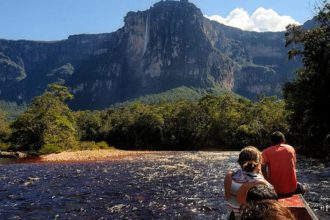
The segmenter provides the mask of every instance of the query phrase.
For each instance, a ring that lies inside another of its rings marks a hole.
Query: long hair
[[[297,220],[288,208],[281,205],[278,201],[274,200],[261,200],[263,201],[249,202],[248,204],[241,207],[241,220]]]
[[[248,190],[246,198],[247,203],[248,202],[252,202],[264,200],[277,200],[278,198],[278,196],[274,188],[271,186],[266,185],[262,184],[257,184]]]

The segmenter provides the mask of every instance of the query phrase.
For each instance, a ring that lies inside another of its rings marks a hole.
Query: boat
[[[301,220],[315,220],[319,219],[317,217],[306,201],[301,194],[295,194],[290,197],[284,198],[279,199],[279,202],[284,206],[290,209],[291,213],[292,212],[296,219]]]

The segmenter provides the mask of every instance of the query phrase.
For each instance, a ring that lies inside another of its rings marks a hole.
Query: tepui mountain
[[[85,34],[70,36],[65,40],[47,42],[20,40],[0,40],[0,99],[9,101],[24,102],[30,102],[33,97],[41,94],[50,83],[60,83],[69,87],[75,98],[71,104],[74,109],[98,109],[107,107],[112,104],[136,98],[145,95],[158,93],[184,86],[192,89],[205,90],[219,89],[236,93],[242,96],[253,99],[260,95],[280,95],[283,83],[293,79],[295,69],[300,66],[300,61],[288,61],[285,45],[284,32],[250,32],[227,26],[207,19],[195,5],[187,1],[161,1],[144,11],[128,12],[124,20],[124,26],[113,33],[93,34]]]

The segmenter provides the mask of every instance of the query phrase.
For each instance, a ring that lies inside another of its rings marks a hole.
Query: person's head
[[[247,202],[251,202],[265,200],[277,200],[278,198],[277,194],[274,189],[273,187],[263,184],[257,184],[248,190],[247,196],[246,199]]]
[[[252,202],[245,206],[242,206],[241,211],[242,214],[240,219],[243,220],[295,220],[295,218],[291,212],[288,208],[281,205],[278,201],[274,200],[261,200],[263,201],[256,202]]]
[[[285,137],[283,133],[279,131],[277,131],[271,134],[271,140],[272,144],[277,145],[285,142],[286,141]]]
[[[240,153],[239,155],[238,162],[242,169],[243,170],[247,172],[252,172],[257,170],[255,169],[260,169],[261,163],[261,152],[256,148],[252,146],[248,146],[244,148],[243,148]]]

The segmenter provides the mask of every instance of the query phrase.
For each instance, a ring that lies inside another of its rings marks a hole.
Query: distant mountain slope
[[[114,104],[113,107],[117,107],[124,106],[137,102],[139,102],[147,104],[156,104],[168,102],[174,102],[182,100],[196,101],[207,95],[211,95],[218,96],[226,94],[230,94],[235,95],[235,93],[233,93],[227,90],[221,89],[223,88],[214,87],[206,89],[198,88],[192,88],[184,86],[180,87],[179,87],[168,90],[158,93],[150,94],[136,98],[127,100],[127,101]]]
[[[285,82],[292,79],[294,70],[299,66],[299,62],[287,62],[287,50],[284,46],[284,33],[261,33],[244,31],[223,25],[205,18],[200,10],[194,5],[186,1],[162,1],[155,4],[148,10],[128,13],[125,19],[125,26],[115,32],[107,34],[81,35],[70,36],[67,40],[52,42],[20,41],[0,40],[0,99],[21,102],[28,102],[37,95],[41,94],[49,83],[59,82],[69,87],[75,95],[75,99],[71,104],[73,108],[88,109],[103,108],[118,102],[122,102],[150,94],[159,93],[179,87],[186,87],[206,90],[220,87],[224,90],[232,91],[249,98],[255,98],[258,94],[277,95],[281,94],[281,85]]]

